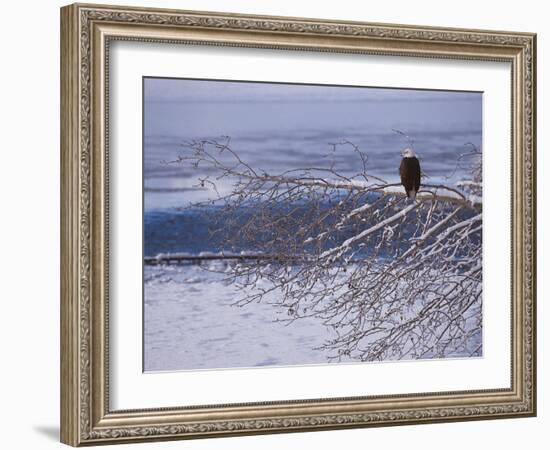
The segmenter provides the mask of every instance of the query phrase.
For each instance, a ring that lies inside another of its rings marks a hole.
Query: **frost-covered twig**
[[[247,248],[263,257],[248,260],[243,258],[224,271],[228,279],[240,287],[242,294],[239,305],[262,301],[276,293],[274,306],[288,312],[286,321],[291,322],[306,317],[316,317],[333,330],[336,336],[322,345],[332,352],[333,360],[373,360],[436,357],[481,354],[482,248],[482,175],[480,154],[476,149],[468,152],[472,179],[462,181],[455,186],[423,184],[413,204],[406,198],[402,186],[369,174],[368,157],[351,143],[344,141],[338,144],[351,147],[358,160],[359,172],[352,175],[339,173],[333,165],[295,168],[278,173],[270,173],[250,165],[231,149],[228,138],[220,143],[208,140],[186,142],[186,152],[176,162],[207,167],[212,176],[209,181],[217,186],[223,179],[232,182],[229,191],[218,189],[218,194],[208,202],[195,206],[204,206],[210,203],[221,205],[223,213],[219,218],[218,230],[231,229],[239,232],[225,237],[224,246],[227,252]]]

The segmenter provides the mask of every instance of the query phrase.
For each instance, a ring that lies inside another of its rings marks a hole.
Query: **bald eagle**
[[[413,150],[407,147],[401,154],[402,158],[399,170],[402,185],[404,186],[406,194],[409,199],[415,200],[417,194],[420,186],[421,176],[421,171],[419,162]]]

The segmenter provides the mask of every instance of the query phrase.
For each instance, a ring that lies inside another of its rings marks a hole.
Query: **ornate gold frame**
[[[464,420],[532,416],[536,413],[535,265],[536,257],[535,165],[536,39],[535,34],[319,20],[74,4],[61,9],[61,412],[61,441],[73,446],[150,440],[206,437]],[[110,42],[115,39],[303,50],[426,57],[508,61],[512,66],[512,289],[512,384],[509,389],[402,395],[398,396],[243,404],[239,405],[128,411],[110,411],[108,395],[108,298],[107,242],[108,126],[106,67]]]

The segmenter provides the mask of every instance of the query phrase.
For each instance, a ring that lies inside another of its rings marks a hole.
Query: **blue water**
[[[162,253],[184,253],[195,255],[205,252],[214,253],[267,252],[271,253],[275,250],[271,245],[266,249],[262,248],[263,239],[270,240],[271,236],[258,234],[253,244],[240,236],[240,225],[248,221],[254,213],[254,208],[242,208],[228,221],[223,209],[219,207],[209,207],[204,209],[162,210],[146,212],[144,219],[145,244],[145,256],[156,256]],[[312,246],[304,248],[308,252],[326,250],[341,243],[374,223],[365,223],[359,219],[355,221],[350,221],[345,229],[332,233],[330,238],[321,249]],[[290,246],[295,238],[298,247],[303,237],[297,236],[296,229],[291,225],[281,229],[283,246]],[[300,222],[305,217],[315,219],[325,211],[321,207],[315,214],[308,208],[295,209],[297,205],[293,205],[294,217]],[[408,228],[405,226],[402,231],[402,241],[405,245],[416,230],[414,226]],[[384,259],[393,257],[395,249],[388,249],[388,253],[383,247],[376,252],[377,258]],[[456,218],[462,220],[474,215],[475,211],[465,209]],[[322,222],[333,230],[334,224],[339,217],[329,217]],[[371,249],[365,247],[359,251],[355,250],[355,257],[367,256]],[[318,234],[313,230],[312,235]]]
[[[389,182],[397,182],[401,149],[412,145],[427,176],[425,182],[452,184],[468,176],[467,167],[456,164],[460,154],[469,150],[469,142],[482,149],[482,94],[474,93],[284,85],[152,79],[145,79],[144,121],[144,197],[145,255],[170,252],[222,251],[222,237],[212,235],[214,215],[181,209],[194,202],[208,200],[215,192],[200,186],[199,177],[218,175],[205,167],[195,168],[189,164],[166,164],[186,153],[181,143],[191,139],[213,139],[230,135],[232,148],[251,166],[270,173],[278,173],[297,167],[332,167],[345,176],[352,176],[360,170],[361,164],[351,146],[340,146],[333,152],[330,144],[350,140],[368,155],[367,168],[368,172]],[[232,184],[227,180],[218,180],[221,194],[229,192]],[[392,130],[397,129],[410,136],[413,142]]]

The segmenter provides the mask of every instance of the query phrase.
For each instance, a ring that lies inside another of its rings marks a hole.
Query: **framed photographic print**
[[[61,441],[74,446],[96,444],[529,416],[536,415],[535,257],[536,35],[528,33],[459,29],[74,4],[61,9],[61,162],[62,166]]]

